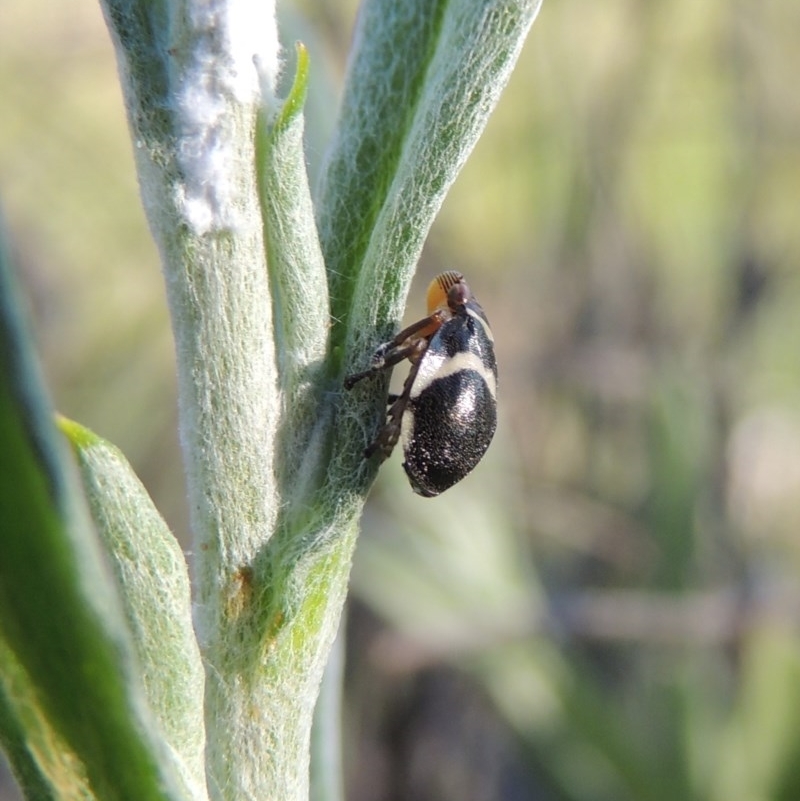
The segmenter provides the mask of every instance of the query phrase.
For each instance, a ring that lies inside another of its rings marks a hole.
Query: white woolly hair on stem
[[[259,101],[269,108],[275,104],[274,89],[280,63],[278,34],[273,3],[254,0],[212,0],[206,3],[194,3],[186,5],[188,26],[195,31],[196,41],[180,78],[181,84],[177,94],[177,113],[182,127],[177,159],[186,182],[177,200],[182,207],[185,221],[196,234],[235,227],[240,206],[236,201],[237,188],[230,170],[231,160],[236,157],[236,141],[222,134],[226,125],[229,98],[245,105]]]

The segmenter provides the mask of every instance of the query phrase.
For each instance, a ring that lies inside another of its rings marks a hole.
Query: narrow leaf
[[[92,792],[83,766],[72,750],[51,724],[39,701],[34,687],[5,642],[0,638],[0,744],[4,750],[18,783],[26,798],[44,801],[63,798],[88,800],[96,797]]]
[[[147,700],[174,754],[184,782],[194,799],[205,799],[204,672],[192,624],[190,580],[183,552],[141,483],[117,448],[73,421],[60,417],[60,427],[74,448],[93,521],[108,550],[142,673]]]
[[[73,476],[63,444],[57,435],[28,342],[8,265],[0,254],[0,517],[4,524],[0,540],[0,637],[32,684],[48,722],[74,753],[95,795],[107,799],[153,799],[180,798],[166,755],[151,723],[138,682],[124,618]]]
[[[312,431],[321,429],[325,419],[319,415],[329,331],[328,288],[324,262],[318,238],[307,174],[303,142],[304,123],[303,106],[306,95],[309,61],[306,49],[298,43],[296,76],[290,92],[273,122],[269,118],[269,109],[263,109],[258,119],[256,153],[272,303],[280,386],[285,397],[280,428],[281,452],[277,462],[285,503],[294,497],[307,498],[310,486],[319,483],[321,462],[320,436],[312,443]]]
[[[392,0],[366,0],[359,15],[336,140],[327,161],[318,210],[320,234],[331,283],[334,349],[348,341],[348,352],[360,358],[374,347],[376,324],[379,336],[387,335],[400,318],[413,270],[430,227],[447,192],[483,130],[508,77],[542,0],[414,0],[399,5]]]

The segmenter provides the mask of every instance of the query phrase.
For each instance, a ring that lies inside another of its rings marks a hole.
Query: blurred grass
[[[744,801],[798,798],[800,542],[800,229],[797,198],[800,185],[800,7],[793,0],[739,1],[546,0],[508,91],[440,215],[423,257],[408,319],[420,316],[422,287],[441,268],[462,268],[490,316],[499,348],[501,418],[497,441],[474,474],[439,500],[413,498],[395,458],[383,468],[356,557],[349,671],[350,799],[414,798],[696,799]],[[0,194],[35,313],[46,369],[59,408],[121,446],[178,532],[186,528],[176,435],[171,345],[158,261],[142,220],[110,42],[96,6],[5,0],[0,16]],[[314,165],[335,108],[329,86],[341,75],[355,5],[298,3],[311,53],[310,138]],[[496,771],[476,757],[491,741]]]
[[[93,425],[125,451],[154,495],[158,506],[180,534],[186,527],[176,429],[172,345],[157,253],[147,231],[139,199],[114,56],[99,7],[92,3],[6,1],[0,11],[0,193],[16,258],[28,289],[47,376],[61,412]]]

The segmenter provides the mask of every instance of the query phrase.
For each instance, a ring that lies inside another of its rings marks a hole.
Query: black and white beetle
[[[398,333],[394,339],[378,347],[368,370],[348,376],[344,387],[349,390],[359,381],[391,368],[406,358],[412,365],[400,395],[390,395],[386,423],[364,453],[366,459],[379,451],[386,459],[401,438],[405,459],[403,465],[414,491],[425,497],[436,496],[464,478],[478,463],[487,449],[495,432],[497,371],[492,333],[486,316],[459,271],[447,271],[437,276],[429,285],[427,293],[428,316]]]

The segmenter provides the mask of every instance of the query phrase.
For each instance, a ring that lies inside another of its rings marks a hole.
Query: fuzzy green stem
[[[355,363],[397,324],[415,262],[436,210],[482,129],[538,8],[536,0],[367,1],[361,14],[342,118],[317,212],[319,241],[305,171],[302,110],[307,63],[301,50],[294,88],[281,108],[272,97],[272,54],[260,51],[238,25],[245,9],[270,7],[241,0],[181,0],[161,7],[156,0],[104,0],[120,63],[145,205],[162,256],[177,348],[181,424],[194,532],[199,635],[206,665],[207,770],[212,798],[302,801],[307,798],[309,737],[315,699],[343,606],[360,512],[378,465],[361,457],[382,413],[379,381],[372,391],[343,392],[341,380],[345,365]],[[273,17],[261,36],[278,52]],[[260,102],[255,87],[253,62],[262,67]]]

